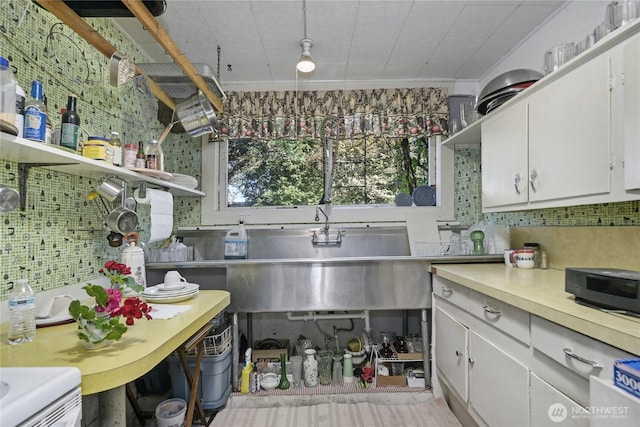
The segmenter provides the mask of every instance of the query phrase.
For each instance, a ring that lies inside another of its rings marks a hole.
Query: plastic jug
[[[248,238],[242,217],[238,227],[235,227],[228,231],[225,237],[225,246],[224,251],[225,259],[247,259],[247,254]]]
[[[145,258],[143,249],[139,245],[139,233],[131,232],[126,234],[123,239],[127,247],[123,250],[121,262],[130,267],[131,271],[130,276],[133,277],[136,282],[146,288]]]

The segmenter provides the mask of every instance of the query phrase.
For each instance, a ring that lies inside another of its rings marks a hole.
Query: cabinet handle
[[[443,285],[441,290],[443,294],[448,294],[450,295],[453,291],[453,290],[445,286],[444,287]]]
[[[596,361],[589,360],[582,357],[573,352],[570,348],[564,348],[563,351],[566,355],[572,358],[591,366],[594,369],[602,369],[603,367],[601,364]]]
[[[536,169],[533,169],[530,174],[530,180],[529,178],[531,189],[534,191],[532,192],[537,192],[537,190],[535,186],[535,181],[538,175]]]
[[[501,312],[492,308],[487,305],[484,305],[483,308],[486,313],[492,314],[497,316],[501,316]]]
[[[474,364],[474,359],[470,358],[468,360],[469,362],[469,364],[472,368]]]
[[[520,195],[520,192],[519,185],[521,181],[521,177],[519,173],[516,173],[515,177],[514,178],[514,184],[515,190],[518,195]]]
[[[456,349],[455,353],[457,357],[459,357],[463,356],[463,353],[457,350]]]

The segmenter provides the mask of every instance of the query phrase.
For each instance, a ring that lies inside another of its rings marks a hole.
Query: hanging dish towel
[[[149,243],[166,240],[170,237],[173,229],[173,196],[170,192],[151,189],[147,189],[147,199],[151,206],[150,211],[151,226]]]

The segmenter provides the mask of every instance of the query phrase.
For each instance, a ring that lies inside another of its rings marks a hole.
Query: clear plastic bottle
[[[12,124],[15,122],[16,103],[16,80],[10,67],[9,61],[0,55],[0,119]]]
[[[14,123],[18,131],[18,137],[23,137],[24,119],[24,114],[26,98],[26,94],[22,87],[16,82],[16,108],[15,119]]]
[[[30,287],[27,279],[19,279],[9,295],[9,320],[8,343],[14,345],[32,341],[35,337],[36,332],[35,317],[35,294],[32,288]]]

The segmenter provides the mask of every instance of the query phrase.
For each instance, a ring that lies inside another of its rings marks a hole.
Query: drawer
[[[613,379],[613,366],[616,359],[634,358],[631,354],[559,325],[536,316],[531,316],[531,341],[534,348],[543,353],[567,369],[580,376],[588,379],[590,375],[605,379]]]
[[[476,317],[504,332],[515,339],[529,345],[530,340],[529,313],[503,302],[480,293],[469,290],[469,312]]]
[[[434,295],[459,307],[466,311],[468,310],[468,299],[469,289],[449,280],[434,275],[432,283],[433,291]]]
[[[529,425],[533,427],[551,427],[560,425],[564,427],[589,427],[590,423],[589,413],[587,409],[583,407],[560,391],[533,373],[530,373],[530,421]]]

